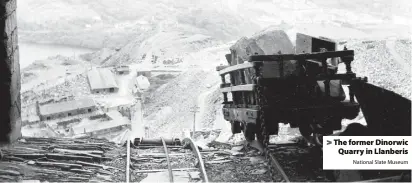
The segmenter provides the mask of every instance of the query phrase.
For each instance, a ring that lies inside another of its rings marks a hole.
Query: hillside
[[[61,44],[94,48],[119,48],[136,38],[143,39],[153,36],[153,30],[162,31],[171,31],[175,27],[179,27],[177,32],[192,35],[199,34],[218,40],[235,40],[242,36],[246,36],[265,27],[284,22],[293,26],[301,24],[321,24],[332,25],[344,28],[357,28],[370,34],[374,33],[378,36],[384,33],[400,36],[410,36],[410,29],[404,25],[411,25],[411,14],[412,6],[405,0],[390,1],[378,0],[371,0],[359,2],[355,0],[348,1],[328,0],[275,0],[271,1],[255,0],[250,1],[242,0],[221,0],[205,1],[197,0],[193,1],[185,0],[178,1],[164,0],[142,0],[138,1],[130,0],[26,0],[18,2],[19,41]],[[300,27],[298,31],[311,31],[310,28]],[[160,28],[158,27],[166,21],[170,22],[166,27]],[[393,30],[397,30],[397,34],[393,34]],[[381,26],[371,25],[377,23]]]
[[[136,67],[153,67],[174,66],[183,72],[179,75],[164,79],[160,77],[148,79],[156,82],[147,95],[144,107],[144,123],[150,127],[151,135],[179,136],[184,128],[192,128],[193,114],[189,111],[196,106],[200,107],[196,119],[198,128],[212,128],[221,124],[227,124],[220,115],[221,96],[218,90],[220,79],[215,70],[215,66],[226,63],[224,55],[228,53],[233,41],[245,36],[249,36],[260,30],[284,29],[294,43],[295,32],[327,37],[340,41],[347,40],[349,49],[354,49],[356,54],[353,69],[360,76],[368,76],[371,83],[390,89],[406,97],[411,98],[409,82],[410,75],[402,70],[402,62],[410,62],[410,40],[396,41],[393,46],[383,41],[367,44],[360,40],[381,40],[391,37],[408,37],[411,32],[408,26],[409,14],[401,13],[407,10],[408,6],[391,6],[387,3],[373,6],[353,1],[339,3],[333,1],[326,3],[320,0],[267,1],[223,0],[204,1],[200,0],[184,0],[180,1],[164,0],[144,0],[140,1],[128,0],[25,0],[19,2],[19,41],[40,42],[97,48],[103,48],[96,52],[82,56],[86,61],[67,60],[67,58],[57,57],[36,62],[23,71],[22,98],[26,104],[45,97],[50,98],[76,95],[74,97],[89,96],[105,99],[105,96],[95,96],[90,94],[85,73],[87,67],[96,66],[137,65]],[[379,13],[379,9],[386,5],[394,12],[393,17],[387,12]]]
[[[21,41],[42,42],[61,44],[94,48],[111,47],[120,47],[130,41],[130,37],[140,36],[153,30],[162,22],[166,20],[180,26],[186,32],[196,33],[214,37],[221,40],[233,39],[248,32],[250,33],[257,30],[251,20],[241,18],[232,14],[225,13],[225,8],[217,5],[200,1],[179,1],[177,2],[165,0],[145,0],[141,1],[125,0],[114,1],[110,0],[55,0],[51,1],[47,0],[28,0],[18,2],[19,11],[18,14],[18,19]]]

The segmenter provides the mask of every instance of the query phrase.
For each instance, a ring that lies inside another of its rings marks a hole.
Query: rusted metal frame
[[[281,60],[286,61],[295,60],[318,59],[320,60],[326,58],[341,57],[345,58],[342,60],[350,60],[354,55],[354,51],[352,50],[345,50],[343,51],[338,51],[322,52],[318,53],[302,54],[291,54],[271,55],[255,55],[249,56],[249,62],[272,61],[279,61]]]
[[[166,157],[167,165],[168,165],[169,179],[170,182],[174,182],[173,176],[173,172],[170,161],[169,156],[169,155],[166,143],[162,137],[161,138],[161,139],[165,153]]]
[[[208,178],[204,164],[203,159],[197,145],[196,146],[191,138],[185,138],[184,141],[189,143],[191,147],[192,151],[196,157],[198,161],[199,167],[201,173],[203,178],[203,182],[207,183],[209,182]]]

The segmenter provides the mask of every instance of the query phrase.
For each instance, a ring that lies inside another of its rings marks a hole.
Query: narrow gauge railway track
[[[186,178],[188,180],[193,178],[192,175],[196,176],[196,172],[200,172],[199,178],[201,178],[203,182],[208,182],[208,178],[205,169],[202,157],[199,150],[190,138],[183,139],[183,143],[178,139],[165,139],[161,138],[155,139],[149,139],[137,138],[131,143],[127,143],[126,182],[133,182],[140,181],[145,176],[132,176],[135,175],[149,174],[159,172],[168,172],[168,182],[181,182],[178,177],[182,177],[182,174],[178,174],[175,172],[188,172]],[[183,148],[190,146],[191,152],[189,152]],[[188,176],[191,171],[191,176]]]
[[[264,149],[265,156],[268,163],[268,168],[273,181],[278,182],[410,182],[410,171],[401,171],[391,170],[369,170],[365,171],[349,170],[339,170],[335,171],[329,170],[323,170],[323,158],[322,147],[310,147],[297,143],[269,144],[266,140],[266,145]]]
[[[328,182],[330,181],[323,170],[321,149],[305,147],[301,145],[294,143],[287,144],[269,145],[266,149],[265,155],[268,162],[271,175],[273,180],[277,182],[282,182],[280,181],[289,182]]]
[[[323,161],[322,148],[318,147],[308,147],[295,143],[290,143],[286,144],[281,144],[273,145],[275,144],[268,145],[265,149],[265,155],[268,162],[269,170],[273,181],[278,182],[410,182],[410,176],[407,171],[399,172],[401,171],[381,170],[376,171],[372,170],[367,171],[347,170],[339,171],[323,170]]]
[[[294,143],[272,144],[269,143],[269,136],[265,133],[263,133],[263,141],[264,153],[268,164],[268,168],[273,181],[278,182],[410,182],[410,172],[406,171],[376,170],[359,171],[355,170],[339,170],[335,171],[329,170],[323,170],[323,147],[311,147],[304,145],[301,143]],[[263,124],[262,129],[266,128]]]

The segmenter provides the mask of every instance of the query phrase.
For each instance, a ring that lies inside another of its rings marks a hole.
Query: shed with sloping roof
[[[80,134],[85,133],[93,135],[96,135],[108,133],[120,130],[125,126],[131,125],[130,124],[130,120],[125,117],[121,115],[118,111],[111,111],[107,113],[107,114],[110,119],[109,121],[100,121],[96,120],[88,121],[88,123],[76,125],[71,128],[70,132],[72,135],[76,135]]]
[[[48,120],[67,117],[81,114],[90,113],[95,111],[98,110],[97,106],[93,99],[81,99],[79,100],[75,100],[63,102],[56,103],[52,103],[44,105],[39,106],[39,115],[41,120]]]
[[[92,93],[102,93],[106,92],[113,93],[118,91],[119,89],[114,75],[109,69],[105,68],[93,68],[93,69],[89,71],[87,75],[89,83],[91,90]]]

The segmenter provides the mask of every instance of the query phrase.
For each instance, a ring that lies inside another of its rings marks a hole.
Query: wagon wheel
[[[250,124],[243,125],[244,128],[243,129],[244,136],[247,141],[250,142],[254,140],[255,140],[255,134],[254,125]]]

